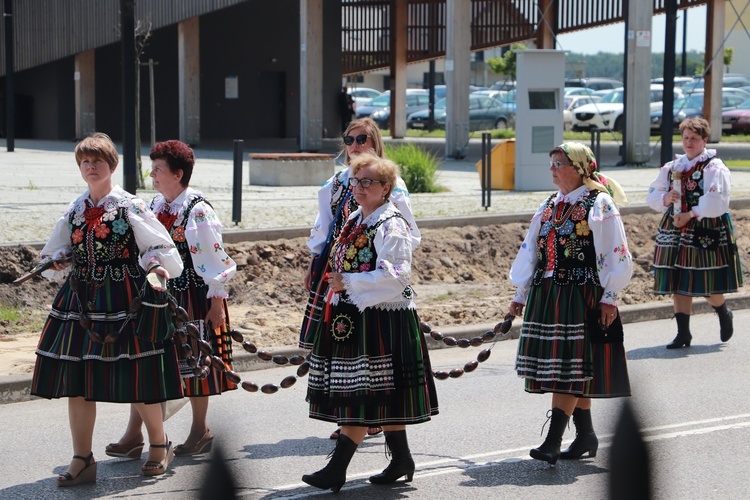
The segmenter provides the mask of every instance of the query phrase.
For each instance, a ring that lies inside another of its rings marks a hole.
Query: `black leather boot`
[[[719,317],[720,325],[720,338],[723,343],[727,341],[733,336],[733,314],[732,310],[728,308],[725,301],[721,306],[714,308]]]
[[[408,446],[406,431],[385,432],[385,436],[386,444],[391,454],[391,461],[387,468],[379,474],[370,477],[369,481],[374,484],[386,484],[393,483],[403,476],[406,476],[406,482],[412,481],[413,476],[415,469],[415,465]]]
[[[595,457],[598,449],[598,439],[594,431],[591,417],[591,413],[589,409],[585,410],[576,407],[573,413],[573,420],[576,430],[576,437],[569,447],[560,453],[560,459],[580,459],[584,453],[588,452],[588,456],[591,458]]]
[[[561,450],[561,443],[564,432],[569,420],[569,416],[562,410],[558,408],[554,408],[548,413],[549,421],[549,427],[547,436],[543,444],[538,447],[530,451],[530,456],[535,459],[547,461],[549,464],[554,465],[560,456]]]
[[[327,465],[322,469],[312,474],[302,476],[302,480],[309,485],[322,489],[330,489],[334,492],[338,492],[346,481],[346,471],[353,455],[357,449],[358,445],[345,435],[341,434],[337,441],[336,447],[330,455],[331,457]]]
[[[675,313],[674,317],[676,318],[678,329],[677,335],[671,343],[666,346],[667,349],[672,349],[684,347],[690,347],[692,336],[689,327],[690,315],[683,313]]]

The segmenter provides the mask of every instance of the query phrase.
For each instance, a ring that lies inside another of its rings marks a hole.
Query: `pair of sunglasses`
[[[351,146],[355,142],[360,145],[364,145],[367,141],[368,137],[366,134],[361,134],[356,136],[348,135],[343,137],[344,144],[347,146]]]

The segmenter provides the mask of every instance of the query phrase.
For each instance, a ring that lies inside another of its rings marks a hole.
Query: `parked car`
[[[689,83],[694,81],[694,78],[690,77],[678,76],[673,77],[673,83],[676,88],[680,88]],[[650,81],[654,84],[659,84],[663,85],[665,79],[660,77],[661,78],[655,78]]]
[[[736,88],[750,86],[750,79],[749,79],[743,75],[735,74],[725,74],[723,77],[723,81],[722,88]],[[684,93],[700,92],[704,91],[705,81],[702,77],[696,77],[694,80],[683,85],[682,89]]]
[[[472,93],[469,97],[469,131],[496,129],[505,129],[513,119],[512,115],[504,104],[497,100],[490,97]],[[407,127],[413,129],[426,129],[429,121],[429,109],[410,114],[407,120]],[[443,98],[435,104],[434,112],[435,128],[444,129],[446,120],[446,105],[447,99]]]
[[[374,89],[362,87],[350,87],[346,89],[350,96],[351,95],[355,102],[355,111],[356,107],[365,105],[374,98],[380,95],[382,93]]]
[[[572,120],[572,130],[577,131],[595,128],[602,130],[614,130],[620,132],[624,129],[624,121],[622,117],[624,110],[624,88],[618,88],[605,95],[600,102],[585,105],[580,107],[574,112]],[[663,85],[651,84],[649,98],[652,103],[661,101],[663,93]]]
[[[588,78],[565,79],[564,87],[583,87],[595,90],[614,89],[623,87],[623,83],[618,80],[609,78],[592,77]]]
[[[406,100],[406,114],[407,118],[411,113],[429,108],[429,94],[427,90],[421,89],[407,89]],[[390,101],[390,94],[389,92],[387,105],[379,109],[372,111],[369,116],[376,122],[381,129],[387,129],[390,125],[390,116],[391,112]],[[371,101],[370,105],[374,104],[380,97]]]
[[[575,96],[579,95],[592,96],[596,91],[592,89],[585,87],[565,87],[564,90],[563,95],[567,97],[568,96]]]
[[[684,119],[702,116],[703,110],[704,92],[693,92],[674,102],[673,119],[674,128],[678,129],[680,124]],[[750,98],[750,93],[740,89],[730,88],[724,88],[722,91],[722,110],[727,111],[737,107]],[[660,110],[651,114],[651,124],[650,126],[652,134],[660,132],[662,123],[662,111]]]
[[[722,129],[724,133],[742,133],[746,134],[750,133],[750,98],[732,110],[723,111],[722,116]]]
[[[489,90],[504,90],[508,91],[516,89],[516,81],[502,80],[496,82],[489,87]]]
[[[600,101],[602,97],[587,95],[583,95],[572,95],[564,96],[563,116],[564,126],[564,130],[567,131],[571,130],[573,114],[575,110],[582,106]]]

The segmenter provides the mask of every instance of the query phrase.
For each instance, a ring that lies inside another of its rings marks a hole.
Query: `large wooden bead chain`
[[[242,388],[249,392],[255,392],[259,390],[265,394],[274,394],[281,388],[288,388],[296,384],[296,378],[304,377],[309,372],[309,363],[304,357],[297,355],[288,358],[282,355],[272,355],[269,351],[260,350],[251,342],[245,341],[241,333],[233,329],[230,333],[234,341],[241,343],[246,352],[256,354],[259,359],[273,362],[279,365],[290,363],[298,366],[296,377],[292,375],[286,377],[277,385],[269,383],[259,387],[256,383],[248,381],[241,382]],[[454,337],[446,336],[435,330],[426,322],[421,322],[420,327],[422,333],[429,334],[434,340],[441,341],[448,347],[453,347],[457,346],[461,348],[477,347],[494,339],[497,334],[507,334],[515,317],[509,313],[504,316],[504,320],[496,325],[493,330],[489,330],[482,335],[469,339],[455,339]],[[466,373],[474,371],[479,364],[489,359],[492,347],[496,344],[496,340],[490,347],[480,351],[475,360],[469,361],[461,368],[457,368],[447,371],[433,371],[433,376],[439,380],[445,380],[449,378],[457,378]],[[240,377],[235,373],[228,370],[224,373],[233,382],[240,385]],[[229,377],[229,373],[233,373],[235,380]]]

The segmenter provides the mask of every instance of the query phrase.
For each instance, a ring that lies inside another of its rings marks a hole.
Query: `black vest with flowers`
[[[538,262],[533,277],[533,285],[540,285],[548,268],[552,267],[554,282],[559,285],[591,283],[600,287],[599,277],[596,268],[596,255],[592,231],[588,224],[588,215],[595,202],[599,191],[593,191],[573,205],[565,203],[556,208],[554,203],[555,195],[550,196],[542,213],[541,226],[537,243]]]
[[[374,245],[374,239],[378,228],[384,223],[393,218],[400,218],[408,224],[406,220],[399,212],[383,219],[379,219],[375,224],[369,226],[365,224],[355,225],[356,219],[349,220],[342,229],[331,255],[331,269],[340,273],[352,273],[373,271],[377,262],[377,252]],[[349,301],[346,291],[341,291],[339,300]]]
[[[171,293],[182,292],[188,289],[193,285],[197,288],[208,288],[201,276],[196,272],[193,264],[191,250],[185,236],[185,228],[189,220],[190,213],[196,204],[203,201],[210,205],[202,196],[198,195],[190,201],[182,214],[169,223],[169,227],[165,226],[175,244],[177,250],[183,262],[184,267],[181,275],[168,281],[168,288]],[[158,213],[157,215],[164,225],[164,222]]]
[[[123,281],[127,275],[131,277],[138,277],[145,274],[138,263],[139,251],[129,219],[128,212],[131,200],[125,199],[115,204],[106,203],[94,208],[89,200],[85,201],[86,207],[82,214],[71,213],[68,218],[71,228],[71,240],[75,265],[72,272],[73,277],[85,283],[104,282],[107,278],[117,281]]]
[[[343,227],[348,219],[350,214],[357,210],[359,206],[352,195],[350,185],[344,185],[340,179],[347,170],[342,170],[334,176],[332,184],[332,194],[330,207],[333,218],[333,229],[331,237],[334,241],[340,234]],[[345,205],[341,206],[343,202]],[[335,216],[339,214],[338,218]]]
[[[693,207],[698,205],[700,197],[704,195],[704,186],[703,171],[714,158],[710,158],[704,161],[696,163],[691,169],[682,173],[681,178],[682,206],[682,212],[689,212]],[[668,177],[669,183],[669,191],[673,190],[674,177],[672,169],[669,169]],[[673,205],[668,210],[673,211]]]

